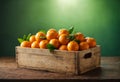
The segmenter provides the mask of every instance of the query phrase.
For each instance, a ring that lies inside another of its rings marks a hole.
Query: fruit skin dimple
[[[31,42],[27,41],[23,41],[20,45],[22,47],[29,47],[30,49],[31,45]]]
[[[67,46],[68,51],[78,51],[79,50],[79,46],[77,42],[73,41],[70,41]]]
[[[59,48],[60,44],[59,40],[57,39],[51,39],[49,42],[49,44],[52,44],[55,48]]]
[[[82,42],[78,45],[80,45],[80,50],[85,50],[89,49],[89,44],[86,42]]]
[[[40,38],[41,37],[46,37],[45,33],[43,32],[37,32],[35,36],[36,41],[40,42],[40,41],[44,39]]]
[[[39,48],[39,42],[38,41],[34,41],[31,45],[31,48]]]
[[[95,39],[90,37],[86,37],[86,41],[89,45],[90,49],[91,48],[96,46],[96,40]]]
[[[47,49],[47,44],[50,42],[47,40],[43,40],[39,43],[39,47],[42,49]]]
[[[69,36],[65,34],[61,34],[59,37],[59,42],[64,45],[67,45],[69,41],[70,40],[66,37]]]
[[[67,45],[61,45],[59,48],[59,50],[67,50]]]

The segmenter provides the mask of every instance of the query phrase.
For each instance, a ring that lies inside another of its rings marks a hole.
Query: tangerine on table
[[[79,32],[75,34],[75,39],[81,41],[81,42],[85,40],[84,35],[81,33]]]
[[[90,37],[86,37],[86,41],[89,45],[90,49],[91,48],[96,46],[96,40],[95,39]]]
[[[36,35],[31,35],[33,36],[30,36],[29,40],[31,43],[35,41],[36,41],[35,36]]]
[[[59,48],[59,50],[67,50],[67,45],[61,45]]]
[[[68,44],[69,40],[67,37],[69,35],[63,34],[62,33],[59,37],[59,42],[64,45]]]
[[[39,47],[42,49],[46,49],[47,48],[47,44],[50,42],[47,40],[43,40],[39,43]]]
[[[86,42],[81,42],[80,45],[80,50],[85,50],[89,49],[89,44]]]
[[[34,41],[31,45],[31,48],[39,48],[39,42],[38,41]]]
[[[75,41],[70,41],[67,46],[68,51],[78,51],[79,50],[79,46],[77,42]]]
[[[24,41],[19,45],[22,47],[31,47],[31,43],[28,41]]]
[[[69,33],[67,29],[60,29],[58,32],[59,36],[62,34],[70,35],[69,34]]]
[[[51,39],[49,42],[49,44],[52,44],[55,48],[59,48],[60,44],[59,40],[57,39]]]
[[[49,29],[47,32],[46,36],[47,40],[56,39],[58,38],[58,32],[54,29]]]
[[[37,32],[35,36],[36,41],[40,42],[40,41],[44,39],[40,37],[46,37],[46,36],[44,32]]]

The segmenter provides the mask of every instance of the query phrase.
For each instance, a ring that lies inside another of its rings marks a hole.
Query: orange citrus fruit
[[[67,36],[69,36],[65,34],[61,34],[59,37],[59,42],[64,45],[68,44],[69,40]]]
[[[39,48],[39,42],[38,41],[34,41],[31,45],[31,48]]]
[[[47,40],[56,39],[58,38],[58,34],[56,33],[52,32],[46,35]]]
[[[49,44],[52,44],[55,48],[59,48],[60,44],[59,40],[57,39],[51,39],[49,42]]]
[[[90,37],[86,37],[86,41],[89,45],[90,49],[91,48],[96,46],[96,40],[95,39]]]
[[[86,42],[81,42],[80,45],[80,50],[85,50],[89,49],[89,44]]]
[[[67,50],[67,45],[61,45],[59,48],[59,50]]]
[[[31,43],[35,41],[36,39],[35,40],[35,35],[31,35],[33,36],[30,36],[29,40]]]
[[[58,32],[59,36],[62,34],[70,35],[69,34],[69,33],[67,29],[60,29]]]
[[[39,43],[39,47],[42,49],[46,49],[47,48],[47,44],[50,42],[47,40],[43,40]]]
[[[47,33],[48,34],[52,32],[57,32],[56,29],[51,28],[51,29],[48,30]]]
[[[85,40],[84,35],[81,33],[79,32],[75,34],[75,39],[81,41],[81,42]]]
[[[58,37],[58,32],[54,29],[49,29],[47,32],[46,37],[48,40],[55,39],[59,38]]]
[[[78,51],[79,50],[79,46],[77,42],[75,41],[70,41],[67,46],[68,51]]]
[[[31,47],[31,43],[28,41],[24,41],[19,45],[22,47]]]
[[[40,42],[40,41],[44,39],[41,37],[46,37],[46,36],[44,32],[37,32],[35,36],[36,41]]]

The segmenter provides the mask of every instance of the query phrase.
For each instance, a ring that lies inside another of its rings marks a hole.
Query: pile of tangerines
[[[76,51],[86,50],[90,48],[92,48],[96,46],[96,40],[94,38],[90,37],[85,37],[82,33],[78,32],[73,34],[69,34],[71,33],[66,29],[61,29],[57,31],[57,30],[52,28],[50,29],[45,33],[41,31],[37,32],[35,35],[31,35],[28,40],[29,41],[25,40],[20,43],[21,48],[22,47],[37,48],[44,49],[48,49],[52,50],[56,49],[61,50]]]

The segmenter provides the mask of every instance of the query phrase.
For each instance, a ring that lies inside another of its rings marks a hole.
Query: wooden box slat
[[[100,52],[100,46],[96,46],[98,47],[92,48],[88,50],[80,51],[82,52],[78,54],[79,56],[78,60],[79,64],[79,68],[78,69],[80,73],[81,74],[85,72],[89,71],[98,67],[100,67],[100,55],[101,57]],[[88,54],[88,55],[90,54],[92,55],[90,57],[88,56],[89,57],[87,58],[84,57]]]
[[[89,50],[77,51],[65,51],[55,50],[52,52],[51,53],[48,49],[28,48],[22,48],[18,46],[16,46],[16,60],[18,64],[18,67],[31,69],[42,70],[50,71],[55,72],[63,73],[80,74],[84,73],[88,71],[96,68],[100,66],[100,47],[98,44],[95,48],[87,49]]]

